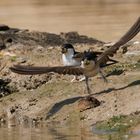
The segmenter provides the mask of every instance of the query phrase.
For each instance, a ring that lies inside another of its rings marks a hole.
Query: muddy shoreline
[[[78,103],[81,98],[85,96],[85,86],[84,82],[70,83],[72,76],[66,76],[55,74],[50,74],[31,76],[26,76],[14,74],[8,69],[11,65],[19,63],[19,64],[38,65],[42,66],[44,65],[51,66],[62,65],[60,48],[63,43],[72,43],[76,48],[76,50],[82,51],[87,49],[104,50],[109,46],[104,42],[93,38],[78,34],[77,32],[61,33],[59,35],[41,32],[17,29],[10,28],[6,29],[0,28],[0,46],[2,49],[0,56],[0,67],[1,71],[0,76],[1,80],[0,83],[0,117],[1,123],[5,122],[14,125],[18,123],[29,122],[34,124],[44,122],[48,123],[53,122],[66,124],[74,121],[83,122],[89,126],[97,122],[109,119],[114,116],[127,115],[140,111],[140,105],[139,101],[140,95],[140,54],[138,53],[132,55],[128,52],[140,52],[140,43],[135,44],[133,41],[124,46],[125,50],[126,50],[124,55],[124,49],[120,49],[115,57],[115,58],[121,62],[104,70],[108,75],[109,84],[105,84],[99,76],[94,77],[90,82],[92,88],[93,96],[98,99],[102,104],[97,107],[80,112],[78,107]]]

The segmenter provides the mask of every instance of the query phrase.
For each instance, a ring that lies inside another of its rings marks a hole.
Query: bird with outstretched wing
[[[60,74],[78,75],[84,75],[86,78],[86,84],[87,90],[89,94],[91,93],[90,90],[88,82],[88,78],[91,77],[95,76],[98,73],[100,73],[105,80],[106,80],[103,74],[102,73],[101,68],[101,64],[104,63],[106,64],[103,67],[109,66],[105,63],[109,60],[107,59],[109,56],[113,56],[119,48],[133,38],[139,33],[140,29],[140,16],[137,20],[127,32],[113,45],[108,49],[102,53],[93,60],[92,58],[91,60],[91,56],[89,53],[85,53],[83,61],[81,62],[81,66],[77,67],[78,66],[64,66],[46,67],[34,67],[18,65],[15,65],[11,67],[10,68],[11,71],[20,74],[28,75],[41,74],[45,73],[54,72]]]

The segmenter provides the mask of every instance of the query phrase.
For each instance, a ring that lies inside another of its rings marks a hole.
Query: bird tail
[[[108,57],[108,61],[112,62],[114,64],[119,62],[119,61],[112,59]]]
[[[102,68],[113,65],[119,62],[117,61],[113,62],[104,64],[101,64],[100,67]]]

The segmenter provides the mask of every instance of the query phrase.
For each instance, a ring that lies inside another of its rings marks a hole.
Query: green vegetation
[[[122,115],[118,116],[114,116],[108,120],[107,121],[99,122],[96,124],[96,131],[102,132],[106,134],[113,134],[113,132],[115,133],[119,133],[119,135],[127,133],[128,135],[128,131],[133,127],[139,124],[140,124],[140,116],[139,112],[134,113],[136,114],[132,114],[128,116]]]
[[[136,125],[140,124],[140,116],[139,112],[134,113],[136,114],[132,114],[128,116],[122,115],[118,116],[114,116],[108,120],[107,121],[99,122],[96,124],[96,132],[100,132],[100,134],[103,134],[108,135],[108,136],[110,140],[114,140],[123,139],[125,137],[130,137],[129,134],[129,132],[131,128],[136,126]]]
[[[97,129],[107,131],[124,131],[128,129],[131,125],[130,126],[131,122],[130,120],[130,124],[128,118],[125,116],[120,115],[122,116],[120,116],[115,116],[108,120],[109,121],[102,122],[98,124],[97,125]]]
[[[10,58],[11,62],[16,62],[17,56],[11,56]]]
[[[131,63],[120,63],[110,66],[106,68],[105,67],[105,72],[108,73],[120,73],[124,71],[125,71],[129,70],[127,71],[140,69],[140,62],[138,62],[133,64]]]

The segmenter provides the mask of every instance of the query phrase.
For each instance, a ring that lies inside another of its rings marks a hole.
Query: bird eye
[[[89,60],[85,60],[85,64],[88,65],[90,64],[90,61]]]
[[[67,49],[66,48],[62,48],[62,53],[66,53],[67,51]]]

